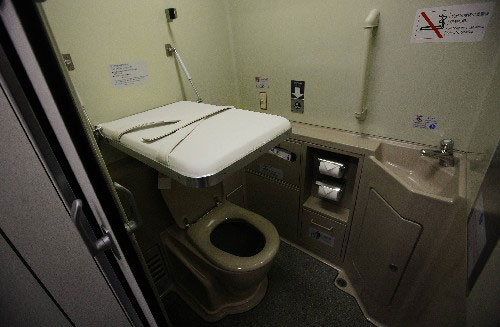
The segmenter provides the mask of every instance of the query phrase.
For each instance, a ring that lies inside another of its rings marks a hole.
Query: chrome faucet
[[[427,149],[422,149],[420,152],[422,156],[426,156],[432,158],[439,159],[439,164],[444,167],[453,167],[454,165],[453,147],[454,143],[452,139],[445,139],[440,142],[441,150]]]

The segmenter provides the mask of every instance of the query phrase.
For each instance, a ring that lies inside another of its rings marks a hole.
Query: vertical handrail
[[[120,184],[115,181],[113,184],[118,194],[122,196],[121,199],[126,200],[130,207],[131,213],[130,211],[131,217],[128,217],[128,221],[125,225],[126,230],[130,234],[134,233],[137,229],[143,225],[143,220],[139,210],[136,203],[135,198],[131,191],[126,188]]]
[[[377,9],[372,9],[365,20],[363,28],[365,29],[365,38],[364,36],[365,43],[364,50],[365,48],[365,53],[363,57],[362,68],[362,72],[361,89],[359,101],[359,111],[355,113],[355,117],[360,121],[365,121],[367,114],[367,109],[365,104],[367,91],[367,77],[369,69],[369,59],[371,51],[372,44],[372,40],[374,33],[374,29],[378,27],[379,23],[379,19],[380,13]]]

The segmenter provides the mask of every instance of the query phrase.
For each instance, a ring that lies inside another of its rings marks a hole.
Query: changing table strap
[[[164,125],[168,125],[173,124],[180,122],[180,120],[174,120],[170,121],[157,121],[144,123],[130,127],[125,130],[118,135],[118,141],[120,140],[122,136],[128,133],[136,131],[143,129],[156,127]]]
[[[211,113],[198,118],[194,120],[190,121],[175,129],[167,133],[159,135],[155,137],[149,138],[142,138],[143,142],[147,143],[151,143],[156,141],[173,134],[180,130],[197,122],[200,122],[210,117],[218,114],[229,109],[234,108],[232,107],[223,107]]]
[[[178,131],[182,135],[178,136],[180,137],[175,143],[171,143],[165,144],[158,148],[156,155],[156,159],[161,162],[165,162],[168,166],[170,163],[170,155],[203,121],[200,120],[188,126],[183,129]]]

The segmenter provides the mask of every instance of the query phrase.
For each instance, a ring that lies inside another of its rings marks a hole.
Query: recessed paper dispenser
[[[338,161],[329,160],[321,158],[318,158],[319,164],[319,165],[318,169],[321,174],[332,177],[337,178],[342,178],[344,174],[346,168],[345,164]]]
[[[343,185],[338,184],[334,183],[328,183],[328,184],[321,181],[316,181],[316,183],[315,183],[318,187],[318,197],[337,202],[342,198],[342,196],[344,189]]]

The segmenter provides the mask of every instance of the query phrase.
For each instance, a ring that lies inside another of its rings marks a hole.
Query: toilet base
[[[161,237],[166,249],[168,269],[174,283],[172,290],[176,293],[204,320],[210,322],[215,322],[230,314],[242,313],[251,309],[261,302],[267,290],[268,280],[266,275],[254,286],[248,289],[236,289],[227,284],[228,280],[221,271],[210,263],[194,248],[186,237],[184,231],[175,226],[171,226],[163,233]]]
[[[175,292],[183,301],[187,303],[192,310],[204,320],[208,322],[215,322],[222,319],[228,315],[242,313],[250,310],[259,304],[266,294],[268,283],[267,276],[258,286],[253,294],[246,299],[239,302],[228,303],[224,306],[222,306],[216,310],[208,310],[203,306],[188,292],[182,289],[182,286],[178,285],[174,285],[171,290],[171,292]]]

